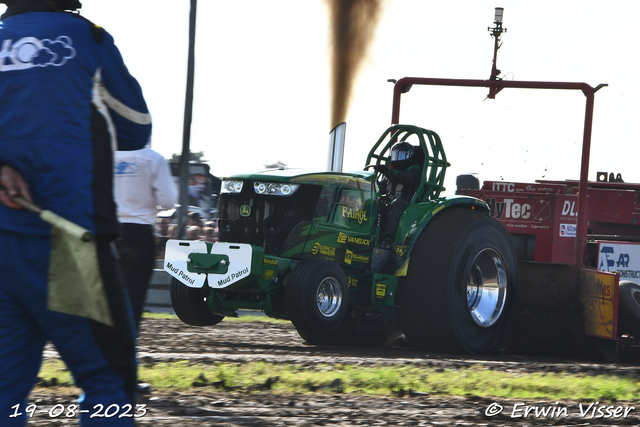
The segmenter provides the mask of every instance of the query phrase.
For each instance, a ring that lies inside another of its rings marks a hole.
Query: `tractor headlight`
[[[257,194],[264,195],[287,196],[292,195],[296,191],[300,184],[278,183],[254,182],[254,190]]]
[[[221,193],[239,193],[242,191],[243,185],[243,181],[226,180],[222,182],[221,187]]]

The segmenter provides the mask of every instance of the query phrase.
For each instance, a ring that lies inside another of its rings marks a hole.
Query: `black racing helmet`
[[[405,141],[395,143],[391,149],[390,158],[390,163],[393,168],[397,170],[405,170],[413,163],[414,155],[414,147],[409,143]]]
[[[59,10],[63,10],[74,11],[81,8],[83,6],[79,0],[51,0]],[[5,4],[8,6],[13,6],[18,4],[22,2],[21,0],[0,0],[0,4]]]
[[[82,6],[81,2],[78,0],[53,0],[53,1],[60,10],[64,10],[73,11],[81,8]]]

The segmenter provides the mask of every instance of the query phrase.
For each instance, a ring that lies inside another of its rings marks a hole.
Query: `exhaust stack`
[[[329,135],[329,148],[327,164],[327,171],[342,172],[344,151],[346,128],[346,122],[342,122],[333,128]]]

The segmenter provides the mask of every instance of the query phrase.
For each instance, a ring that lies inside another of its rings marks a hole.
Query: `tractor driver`
[[[387,193],[387,201],[381,212],[381,241],[380,248],[389,250],[392,247],[400,219],[404,211],[409,205],[417,187],[419,186],[422,174],[421,167],[415,161],[415,147],[406,141],[395,143],[391,149],[389,166],[379,164],[375,166],[375,170],[386,177],[387,186],[391,185],[392,187]]]

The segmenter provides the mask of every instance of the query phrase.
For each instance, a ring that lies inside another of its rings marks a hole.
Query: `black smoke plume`
[[[347,111],[358,71],[367,53],[368,48],[378,22],[382,0],[328,0],[331,26],[331,38],[333,50],[332,61],[332,99],[331,128],[346,120]]]

